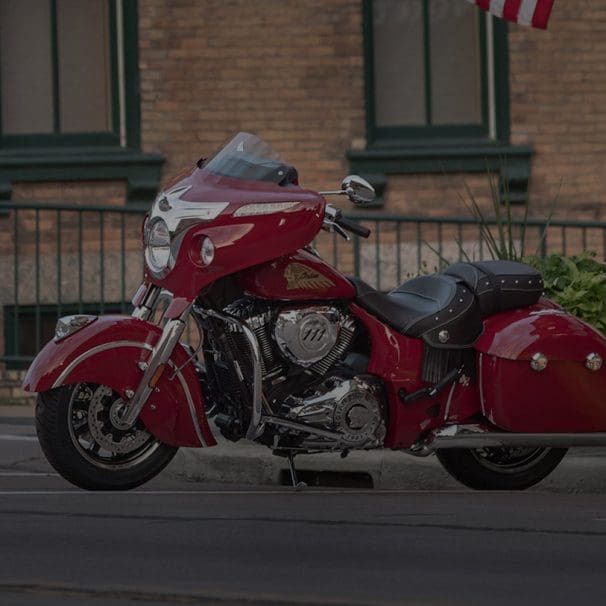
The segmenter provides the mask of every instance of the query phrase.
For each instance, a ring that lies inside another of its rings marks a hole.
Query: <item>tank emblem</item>
[[[331,280],[317,271],[303,264],[297,263],[290,263],[283,274],[287,281],[287,290],[300,289],[314,289],[329,288],[336,285]]]

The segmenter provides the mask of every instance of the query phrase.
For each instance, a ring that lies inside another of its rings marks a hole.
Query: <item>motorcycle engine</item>
[[[283,310],[278,314],[273,331],[275,340],[281,352],[287,359],[304,368],[310,368],[318,374],[324,374],[347,350],[351,344],[355,327],[353,318],[343,313],[336,307],[324,306],[309,307],[288,309]]]
[[[305,437],[295,431],[293,435],[299,435],[291,442],[301,449],[342,450],[354,448],[371,448],[381,444],[385,435],[384,411],[382,388],[375,377],[354,372],[344,361],[353,344],[356,326],[354,318],[346,311],[334,305],[288,306],[273,305],[253,299],[245,298],[231,304],[225,311],[247,325],[255,333],[260,351],[265,397],[274,414],[289,421],[334,433],[336,439],[311,433]],[[241,348],[234,342],[235,349],[246,351],[244,343]]]
[[[359,375],[349,378],[336,374],[329,377],[318,386],[301,397],[290,397],[285,403],[289,409],[288,418],[300,423],[328,430],[339,434],[339,439],[335,442],[315,437],[307,438],[301,446],[310,449],[358,449],[378,447],[382,444],[386,433],[380,383],[374,377],[367,375]]]

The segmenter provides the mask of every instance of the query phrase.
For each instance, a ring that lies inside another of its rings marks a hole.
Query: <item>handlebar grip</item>
[[[361,225],[356,222],[341,216],[335,220],[336,223],[345,229],[359,236],[364,238],[368,238],[371,233],[371,230]]]

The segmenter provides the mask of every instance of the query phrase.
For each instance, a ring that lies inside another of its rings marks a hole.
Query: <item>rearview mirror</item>
[[[375,198],[375,191],[372,185],[368,181],[357,175],[350,175],[345,177],[341,186],[344,193],[354,204],[363,205],[373,202]]]

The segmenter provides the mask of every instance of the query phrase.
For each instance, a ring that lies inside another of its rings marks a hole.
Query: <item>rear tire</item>
[[[35,414],[37,434],[42,449],[49,462],[62,477],[79,487],[90,490],[125,490],[134,488],[153,478],[171,461],[178,449],[160,442],[148,432],[139,420],[129,431],[120,431],[111,424],[111,417],[118,412],[123,403],[118,394],[109,388],[93,384],[77,383],[38,394]]]
[[[447,472],[461,483],[473,489],[480,490],[523,490],[537,484],[553,471],[560,462],[566,453],[568,449],[550,448],[484,448],[482,449],[443,449],[436,452],[438,459]]]

